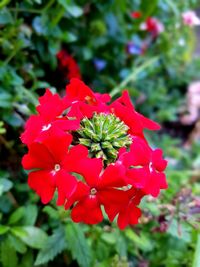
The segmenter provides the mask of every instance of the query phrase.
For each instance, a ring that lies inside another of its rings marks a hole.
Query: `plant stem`
[[[41,9],[35,9],[29,8],[31,9],[23,8],[17,8],[19,7],[13,8],[9,8],[9,10],[17,12],[26,12],[40,14],[46,11],[54,4],[55,0],[50,0],[52,1],[48,2],[48,4]]]
[[[43,10],[34,9],[20,8],[16,8],[18,7],[14,8],[7,8],[11,11],[20,12],[27,12],[32,13],[41,14]]]
[[[47,10],[54,4],[55,0],[50,0],[52,1],[49,1],[47,5],[42,9],[43,12]]]
[[[121,90],[124,89],[125,85],[126,87],[128,83],[132,81],[132,82],[136,80],[139,73],[140,73],[149,67],[156,62],[159,58],[159,57],[155,56],[157,57],[152,58],[146,62],[144,64],[133,70],[133,72],[126,78],[116,87],[110,92],[110,94],[112,97],[119,93],[120,93]]]

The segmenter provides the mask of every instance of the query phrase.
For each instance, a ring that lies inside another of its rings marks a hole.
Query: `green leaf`
[[[37,248],[38,249],[43,248],[47,240],[47,235],[42,229],[32,226],[23,226],[21,227],[13,227],[11,231],[24,242],[24,243],[33,248]]]
[[[150,0],[152,1],[147,0],[143,0],[142,2],[141,0],[141,9],[145,18],[150,17],[156,8],[158,4],[158,0]]]
[[[200,234],[198,234],[197,239],[197,241],[195,251],[193,263],[192,267],[199,267],[200,265]]]
[[[31,205],[27,205],[25,208],[25,211],[23,220],[23,224],[26,225],[33,226],[35,223],[37,218],[38,212],[37,206],[32,204],[29,204]]]
[[[9,226],[1,225],[0,226],[0,235],[2,235],[8,232],[10,228]]]
[[[21,220],[24,215],[25,210],[24,207],[19,207],[21,208],[16,209],[11,215],[8,221],[9,226],[10,225],[15,224]]]
[[[107,243],[111,245],[114,245],[116,242],[116,234],[113,232],[107,233],[109,232],[105,232],[101,235],[101,239]]]
[[[55,219],[59,219],[59,215],[58,211],[54,208],[50,206],[48,206],[48,205],[44,207],[43,210],[46,214],[47,213],[50,218]]]
[[[16,267],[18,266],[18,262],[17,255],[15,250],[11,245],[8,240],[6,240],[1,243],[1,258],[2,266],[5,267]]]
[[[78,6],[74,4],[73,4],[71,0],[58,0],[58,1],[65,9],[71,16],[76,18],[81,16],[83,14],[83,10]]]
[[[73,224],[68,224],[66,227],[66,235],[68,248],[69,248],[72,254],[73,259],[76,259],[80,266],[83,267],[89,267],[91,263],[91,252],[90,247],[89,247],[83,231],[80,225],[72,223]]]
[[[171,0],[165,0],[165,1],[169,6],[173,12],[178,18],[179,15],[179,9],[177,7],[175,2]]]
[[[10,108],[10,107],[12,104],[12,98],[10,94],[6,92],[0,91],[0,107],[3,108]]]
[[[7,5],[11,0],[2,0],[0,3],[0,9]]]
[[[0,197],[4,192],[8,192],[13,186],[13,184],[9,179],[5,178],[0,178]]]
[[[13,23],[13,19],[11,13],[5,8],[1,10],[0,11],[0,25],[3,25]]]
[[[127,257],[127,241],[124,236],[123,236],[121,232],[118,232],[118,235],[116,239],[117,239],[116,246],[117,251],[119,256],[122,257]]]
[[[183,224],[179,225],[177,220],[175,218],[171,223],[167,231],[168,233],[174,237],[182,240],[187,243],[191,242],[191,235],[190,231],[191,231],[190,227],[186,224]],[[180,227],[181,234],[178,233],[178,228]]]
[[[152,249],[152,244],[148,237],[141,232],[142,233],[138,236],[132,229],[127,229],[125,233],[125,234],[129,239],[133,241],[135,245],[139,247],[141,249],[145,251],[151,251]]]
[[[66,242],[64,229],[63,227],[59,227],[59,228],[55,230],[52,236],[49,236],[42,250],[38,253],[35,263],[35,265],[38,265],[46,263],[52,260],[60,253],[64,250],[66,246]]]
[[[13,235],[9,234],[8,239],[9,241],[11,246],[18,252],[22,254],[24,254],[27,250],[27,249],[25,245],[20,239]]]
[[[24,254],[22,258],[21,263],[19,266],[20,267],[31,267],[33,266],[34,258],[33,253],[30,249],[26,254]]]

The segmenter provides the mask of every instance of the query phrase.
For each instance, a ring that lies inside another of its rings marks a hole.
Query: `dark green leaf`
[[[71,0],[58,0],[58,1],[65,9],[70,15],[76,18],[76,17],[80,17],[83,13],[83,10],[78,6],[74,4],[73,4]]]
[[[27,205],[25,208],[25,211],[23,219],[23,224],[26,225],[33,226],[35,223],[37,218],[38,210],[36,206],[37,205],[29,204],[31,205]]]
[[[4,225],[0,225],[0,235],[2,235],[8,232],[10,228],[9,226]]]
[[[24,243],[33,248],[37,248],[38,249],[43,248],[47,240],[47,235],[42,229],[32,226],[23,226],[21,227],[13,227],[12,230],[13,234],[14,234],[21,239]]]
[[[24,254],[27,250],[26,246],[25,245],[20,239],[13,235],[9,234],[8,239],[10,243],[11,246],[18,252]]]
[[[6,240],[1,243],[1,255],[0,259],[1,257],[2,266],[5,267],[16,267],[18,266],[18,262],[17,255],[15,250],[11,245],[8,240]]]
[[[52,236],[49,236],[45,244],[44,245],[43,249],[41,249],[37,256],[35,263],[35,265],[38,265],[46,263],[52,260],[60,253],[65,249],[66,245],[65,232],[63,227],[59,227],[59,228],[55,230]]]
[[[4,192],[8,192],[13,186],[13,184],[9,179],[5,178],[0,178],[0,194],[1,196]]]
[[[84,235],[84,233],[81,227],[81,225],[72,223],[66,226],[66,233],[67,245],[70,250],[72,254],[73,259],[76,259],[80,266],[83,267],[89,267],[91,263],[92,257],[90,248]]]
[[[44,207],[43,210],[46,214],[47,213],[50,218],[55,219],[59,219],[59,214],[57,210],[52,207],[47,205],[47,206]]]
[[[16,209],[11,215],[8,221],[8,224],[13,225],[11,224],[15,224],[21,220],[24,215],[25,210],[24,207],[19,207],[21,208]]]
[[[9,108],[12,104],[12,99],[10,94],[9,93],[0,91],[0,107],[3,108]]]
[[[1,9],[0,12],[0,25],[9,24],[9,23],[13,23],[13,19],[9,11],[5,8],[3,9]]]

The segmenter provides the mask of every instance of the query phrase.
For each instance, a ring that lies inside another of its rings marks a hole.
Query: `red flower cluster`
[[[142,13],[139,11],[133,11],[132,13],[131,11],[131,16],[132,18],[137,19],[142,17]]]
[[[149,17],[145,22],[140,25],[140,29],[143,30],[147,31],[147,32],[151,33],[152,37],[155,38],[161,33],[165,30],[164,26],[161,21],[160,22],[157,18],[151,17]]]
[[[37,109],[38,114],[30,117],[26,124],[24,132],[21,136],[22,142],[28,146],[28,153],[23,157],[22,164],[25,169],[30,170],[28,177],[28,185],[41,197],[41,201],[45,204],[51,201],[56,190],[58,196],[56,205],[64,205],[65,209],[71,209],[71,217],[74,222],[83,222],[89,224],[100,223],[103,219],[102,206],[111,222],[117,217],[117,222],[120,229],[124,229],[128,224],[137,224],[141,213],[138,206],[142,198],[146,195],[157,197],[161,189],[166,189],[167,185],[164,171],[168,162],[163,159],[161,149],[151,149],[143,134],[143,129],[156,130],[160,128],[158,124],[140,114],[134,109],[127,91],[123,92],[121,97],[111,103],[110,95],[95,93],[79,79],[72,79],[66,89],[66,96],[61,98],[47,90],[44,96],[40,97]]]
[[[59,51],[57,55],[58,62],[58,66],[61,71],[65,77],[69,80],[73,78],[76,78],[81,79],[81,75],[80,70],[78,65],[72,56],[70,55],[63,49],[64,50]]]

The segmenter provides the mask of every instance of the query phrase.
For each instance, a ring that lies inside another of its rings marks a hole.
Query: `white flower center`
[[[52,125],[49,123],[48,125],[45,125],[42,127],[42,131],[46,131],[51,128]]]
[[[92,195],[95,195],[97,192],[98,191],[94,188],[93,187],[90,191],[91,196]]]
[[[153,172],[153,165],[151,161],[149,164],[149,168],[150,172]]]
[[[54,168],[55,172],[58,172],[61,168],[59,164],[55,164]]]

